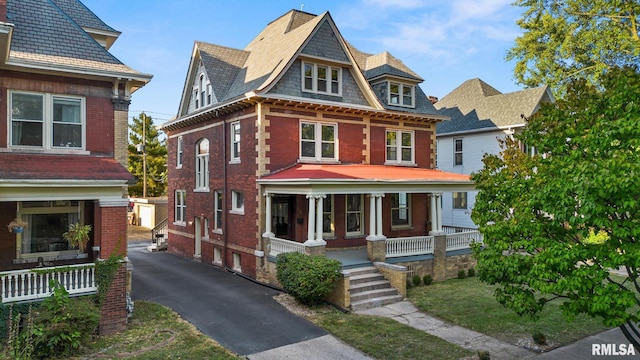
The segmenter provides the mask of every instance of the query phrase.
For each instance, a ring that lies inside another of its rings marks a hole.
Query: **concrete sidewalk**
[[[421,312],[410,301],[403,301],[398,303],[376,308],[368,309],[355,312],[359,314],[379,316],[390,318],[407,325],[460,346],[464,348],[475,352],[480,350],[489,352],[492,360],[530,359],[536,357],[536,353],[524,349],[477,332],[458,326],[450,324]]]

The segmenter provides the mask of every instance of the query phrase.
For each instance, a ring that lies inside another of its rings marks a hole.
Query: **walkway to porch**
[[[362,247],[364,248],[359,248],[347,250],[336,250],[326,249],[326,257],[340,261],[343,269],[350,269],[369,266],[372,266],[372,262],[368,260],[367,251],[367,247]]]

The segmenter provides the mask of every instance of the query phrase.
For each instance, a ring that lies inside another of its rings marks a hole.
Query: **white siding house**
[[[500,152],[498,139],[520,131],[525,125],[525,120],[537,110],[542,102],[552,102],[554,97],[546,86],[504,94],[479,79],[472,79],[463,83],[434,105],[444,115],[449,116],[451,120],[442,122],[437,125],[437,168],[443,171],[464,174],[471,174],[483,168],[482,157],[487,153],[496,154]],[[468,228],[477,228],[471,219],[471,212],[474,206],[477,191],[461,193],[444,193],[442,200],[442,224],[448,226]]]

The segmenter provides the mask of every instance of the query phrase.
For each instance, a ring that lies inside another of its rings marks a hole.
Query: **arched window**
[[[196,175],[195,173],[196,181],[196,189],[204,190],[208,190],[209,186],[209,141],[206,139],[201,139],[196,145]]]

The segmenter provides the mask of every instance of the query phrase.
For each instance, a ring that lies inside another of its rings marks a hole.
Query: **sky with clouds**
[[[154,75],[151,82],[133,94],[129,116],[136,116],[143,110],[159,124],[171,119],[177,111],[193,47],[195,40],[241,49],[245,47],[268,23],[292,9],[300,9],[315,14],[329,11],[344,38],[362,51],[369,53],[388,51],[426,80],[420,85],[426,94],[442,97],[468,79],[480,78],[504,93],[522,89],[513,80],[513,62],[507,63],[505,59],[506,51],[512,46],[521,29],[515,24],[524,9],[511,6],[512,0],[351,0],[347,1],[327,0],[129,0],[80,0],[107,24],[122,33],[110,51],[120,60],[136,70]]]

